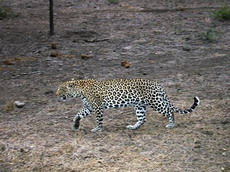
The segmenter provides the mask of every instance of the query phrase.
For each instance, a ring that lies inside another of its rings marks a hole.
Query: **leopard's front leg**
[[[78,129],[80,125],[80,121],[81,119],[86,117],[86,116],[90,115],[90,114],[92,110],[87,107],[83,107],[81,111],[77,113],[73,120],[74,121],[73,130],[77,130]]]
[[[134,125],[128,125],[126,128],[133,130],[138,129],[143,123],[144,125],[145,120],[146,120],[145,116],[146,112],[146,106],[144,105],[135,105],[134,110],[135,108],[136,113],[137,121]]]
[[[97,126],[93,129],[90,131],[95,132],[102,131],[103,129],[103,109],[99,108],[97,108],[96,110],[95,108],[96,118]]]

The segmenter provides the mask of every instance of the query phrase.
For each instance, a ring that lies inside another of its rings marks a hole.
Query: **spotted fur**
[[[194,97],[194,102],[191,108],[183,110],[178,108],[171,104],[166,94],[161,85],[156,82],[144,79],[116,79],[114,80],[99,81],[93,80],[74,80],[65,82],[60,85],[56,93],[57,96],[63,101],[73,97],[80,97],[83,103],[83,107],[76,115],[74,119],[74,129],[78,129],[81,119],[89,115],[93,112],[96,113],[96,118],[97,124],[96,128],[92,129],[92,132],[101,131],[103,127],[103,115],[104,109],[126,107],[130,106],[134,107],[136,113],[137,121],[134,125],[128,125],[127,128],[130,129],[136,129],[140,127],[146,120],[146,110],[147,106],[149,106],[158,112],[162,114],[168,118],[169,122],[166,126],[168,128],[173,128],[175,124],[174,112],[184,114],[190,113],[198,106],[200,101],[198,97]]]

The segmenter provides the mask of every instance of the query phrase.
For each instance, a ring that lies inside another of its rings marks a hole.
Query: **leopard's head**
[[[78,87],[76,83],[74,82],[76,81],[69,81],[62,83],[58,88],[56,92],[56,97],[57,95],[60,101],[65,101],[71,98],[76,97],[80,97],[81,95],[81,89],[79,88]]]

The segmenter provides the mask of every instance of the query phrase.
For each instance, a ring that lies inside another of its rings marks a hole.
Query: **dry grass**
[[[12,101],[8,101],[4,106],[3,110],[6,112],[10,112],[14,110],[15,108],[14,102]]]
[[[227,158],[229,151],[227,133],[227,128],[221,125],[220,119],[223,120],[228,117],[223,113],[229,109],[223,110],[223,104],[229,102],[225,100],[217,101],[204,101],[198,112],[194,113],[192,117],[178,117],[179,126],[171,130],[164,129],[165,121],[159,121],[160,117],[150,117],[149,121],[141,129],[136,131],[122,130],[114,128],[100,133],[92,133],[87,131],[93,124],[89,121],[84,121],[82,125],[82,129],[77,132],[73,132],[68,128],[70,123],[64,124],[56,124],[54,129],[51,124],[52,129],[47,133],[43,130],[33,131],[27,134],[22,134],[24,131],[19,132],[24,136],[20,137],[10,137],[8,143],[2,142],[5,148],[1,154],[1,163],[7,162],[6,166],[18,166],[13,171],[93,171],[138,171],[167,171],[173,167],[173,171],[183,171],[186,162],[186,169],[193,172],[193,166],[199,169],[211,171],[220,170],[220,167],[216,166],[220,162]],[[110,127],[115,126],[117,121],[111,121]],[[12,130],[10,135],[14,136],[17,132]],[[43,121],[36,124],[43,126]],[[219,120],[215,121],[218,116],[222,116]],[[209,107],[209,114],[205,113]],[[220,109],[222,109],[223,114],[220,114]],[[7,128],[12,125],[4,125]],[[154,129],[149,130],[153,125]],[[215,158],[211,158],[214,153]],[[62,130],[63,127],[67,130]],[[22,124],[21,128],[24,128]]]

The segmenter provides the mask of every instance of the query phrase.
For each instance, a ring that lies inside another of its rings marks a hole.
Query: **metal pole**
[[[50,31],[49,32],[50,36],[54,35],[54,29],[53,14],[53,0],[49,0],[49,17],[50,27]]]

